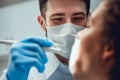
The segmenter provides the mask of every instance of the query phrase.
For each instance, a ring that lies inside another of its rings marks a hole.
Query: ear
[[[38,16],[38,21],[42,29],[46,32],[47,32],[44,22],[43,18],[40,16]]]
[[[110,60],[111,61],[114,57],[115,52],[114,49],[114,44],[112,39],[110,42],[111,43],[109,43],[105,46],[102,58],[105,62]]]

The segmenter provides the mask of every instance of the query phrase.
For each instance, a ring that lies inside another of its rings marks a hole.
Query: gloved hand
[[[7,79],[10,80],[27,80],[30,68],[33,66],[37,68],[39,72],[43,73],[42,72],[44,71],[45,67],[45,65],[43,64],[47,63],[48,60],[45,54],[45,52],[42,47],[49,47],[53,45],[52,43],[47,40],[42,39],[37,37],[29,37],[31,38],[27,38],[23,40],[12,45],[10,53],[8,68],[8,70],[6,74]]]

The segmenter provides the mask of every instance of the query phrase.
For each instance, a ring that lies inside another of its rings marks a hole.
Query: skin
[[[79,0],[64,0],[64,3],[63,0],[48,0],[47,4],[47,8],[45,16],[46,17],[45,20],[42,16],[38,16],[38,21],[40,25],[45,32],[47,32],[46,27],[47,26],[54,26],[67,23],[71,23],[79,25],[86,27],[87,19],[86,11],[86,7],[84,2]],[[57,54],[56,55],[61,62],[68,64],[68,60]]]
[[[75,46],[73,46],[73,47],[69,64],[70,66],[70,68],[74,78],[74,80],[110,80],[108,74],[114,64],[114,59],[113,57],[114,53],[114,49],[110,46],[112,43],[112,39],[110,44],[106,43],[106,37],[103,36],[102,33],[105,26],[103,26],[103,21],[104,21],[103,17],[104,13],[106,10],[106,3],[107,2],[103,1],[91,16],[89,21],[88,28],[87,28],[82,31],[78,32],[77,36],[79,39],[75,43]],[[76,45],[78,47],[75,47]],[[76,43],[77,42],[77,45]]]

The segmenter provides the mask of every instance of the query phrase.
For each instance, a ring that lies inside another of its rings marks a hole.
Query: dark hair
[[[39,6],[41,15],[45,18],[46,5],[48,0],[39,0]],[[87,15],[89,14],[90,6],[90,0],[81,0],[84,1],[86,5],[86,9]]]
[[[111,80],[120,80],[120,0],[105,0],[106,4],[106,11],[104,12],[105,14],[103,16],[104,23],[104,27],[107,27],[103,29],[106,29],[104,30],[107,36],[106,36],[110,41],[112,38],[114,45],[113,45],[115,52],[114,56],[115,58],[115,63],[113,67],[110,72],[110,76]]]

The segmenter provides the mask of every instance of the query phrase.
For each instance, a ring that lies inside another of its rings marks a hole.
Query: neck
[[[68,65],[69,61],[69,60],[65,58],[58,54],[55,54],[58,59],[64,64]]]
[[[90,76],[80,77],[79,75],[75,77],[74,75],[74,80],[111,80],[105,75],[99,75],[93,74],[91,75],[90,73]]]
[[[105,76],[101,76],[97,77],[97,76],[93,79],[91,80],[110,80]]]
[[[89,80],[109,80],[108,76],[101,74],[103,75],[93,75],[92,74],[91,79],[86,79]]]

